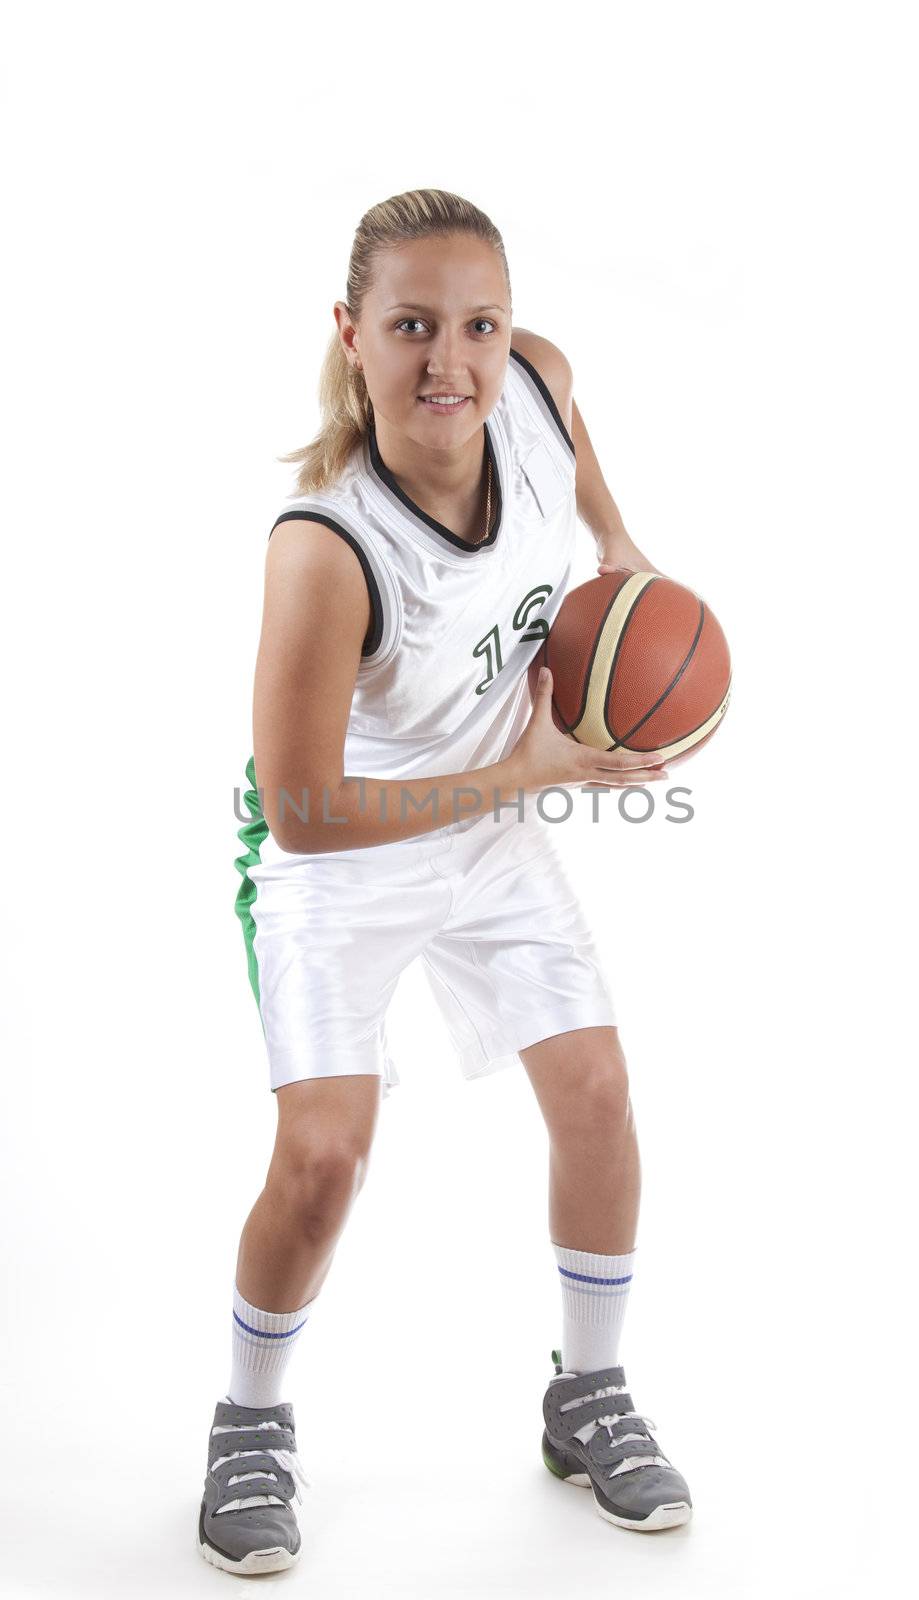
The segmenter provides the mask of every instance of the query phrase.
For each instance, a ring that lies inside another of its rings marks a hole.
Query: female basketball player
[[[399,1079],[387,1047],[385,1013],[400,972],[420,955],[467,1078],[523,1061],[549,1130],[551,1240],[561,1281],[562,1335],[544,1402],[543,1458],[553,1474],[591,1487],[599,1513],[626,1529],[657,1530],[690,1517],[690,1491],[634,1408],[617,1355],[634,1257],[641,1172],[627,1074],[613,1006],[587,925],[531,797],[551,785],[644,783],[665,773],[623,765],[628,758],[579,745],[553,725],[550,676],[530,695],[527,672],[567,591],[579,513],[595,538],[601,571],[617,565],[656,571],[627,536],[572,398],[570,365],[553,343],[513,326],[508,269],[500,233],[479,209],[452,193],[421,189],[382,202],[360,220],[321,378],[322,431],[289,460],[301,463],[297,495],[271,528],[255,688],[254,744],[238,903],[278,1108],[277,1137],[264,1188],[243,1227],[233,1291],[232,1365],[227,1396],[216,1405],[197,1537],[204,1557],[231,1573],[288,1567],[301,1549],[293,1498],[302,1499],[292,1406],[283,1400],[287,1364],[330,1267],[337,1240],[365,1176],[379,1105]]]

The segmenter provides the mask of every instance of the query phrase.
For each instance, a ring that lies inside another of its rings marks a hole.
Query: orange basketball
[[[636,766],[670,766],[691,756],[714,735],[727,709],[731,684],[731,663],[726,639],[716,616],[698,595],[671,579],[652,573],[619,568],[581,584],[566,595],[541,649],[529,668],[531,691],[540,667],[546,664],[553,673],[553,718],[557,726],[583,744],[607,751],[634,752]]]

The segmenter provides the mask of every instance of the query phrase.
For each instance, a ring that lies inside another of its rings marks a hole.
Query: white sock
[[[227,1397],[234,1404],[249,1407],[271,1407],[283,1401],[284,1373],[293,1348],[308,1317],[312,1300],[296,1311],[280,1313],[263,1310],[247,1303],[234,1283],[233,1297],[232,1365]]]
[[[637,1250],[622,1255],[607,1255],[573,1250],[553,1243],[562,1289],[563,1314],[562,1355],[563,1371],[571,1373],[591,1372],[619,1364],[619,1343]],[[586,1441],[596,1429],[597,1423],[589,1423],[575,1435]]]
[[[587,1372],[618,1364],[620,1338],[637,1250],[619,1256],[577,1251],[553,1243],[561,1283],[563,1312],[562,1357],[564,1370],[568,1372]]]

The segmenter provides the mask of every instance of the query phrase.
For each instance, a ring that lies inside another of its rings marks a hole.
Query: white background
[[[545,1130],[523,1067],[465,1084],[418,967],[403,976],[388,1022],[402,1081],[382,1109],[370,1172],[289,1371],[309,1489],[296,1589],[331,1597],[630,1595],[840,1597],[897,1568],[915,1487],[914,1231],[907,1212],[914,1151],[912,666],[916,436],[915,57],[905,4],[529,4],[6,7],[4,63],[4,962],[2,1582],[7,1594],[202,1593],[223,1581],[195,1552],[195,1529],[214,1405],[229,1380],[231,1291],[240,1229],[263,1183],[277,1116],[237,918],[233,794],[251,749],[251,697],[267,533],[294,481],[277,457],[315,434],[317,375],[359,215],[384,197],[425,184],[460,191],[490,213],[508,248],[516,323],[557,341],[574,365],[576,399],[630,533],[658,566],[707,596],[731,641],[736,687],[723,729],[680,774],[697,810],[690,826],[583,820],[554,830],[606,960],[629,1063],[645,1178],[635,1275],[621,1351],[634,1397],[693,1490],[693,1522],[646,1539],[606,1524],[540,1462],[541,1402],[561,1330],[560,1291],[547,1225]],[[593,539],[584,527],[577,583],[594,575]]]

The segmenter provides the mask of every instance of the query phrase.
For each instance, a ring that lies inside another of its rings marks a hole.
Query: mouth
[[[465,409],[466,405],[471,402],[471,397],[443,392],[439,394],[423,395],[418,395],[418,401],[435,414],[446,415],[457,414]]]

